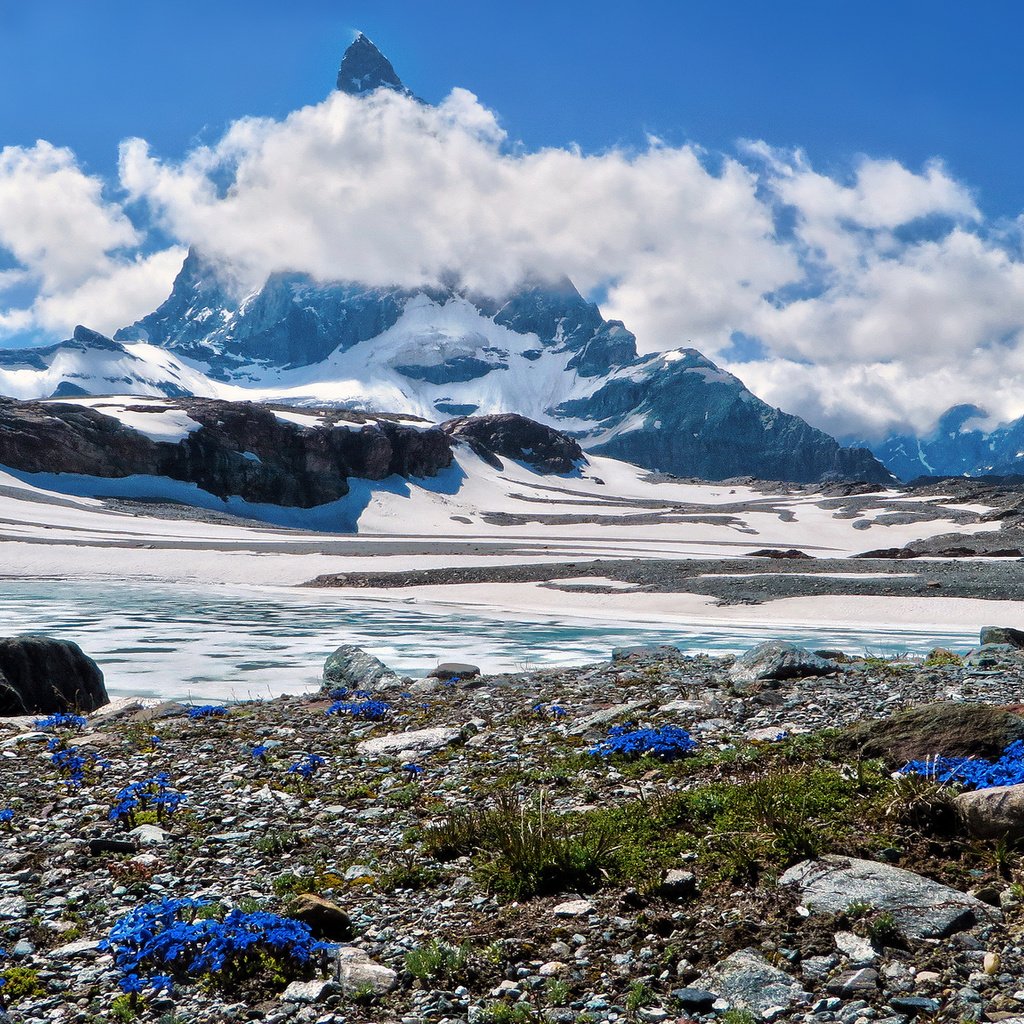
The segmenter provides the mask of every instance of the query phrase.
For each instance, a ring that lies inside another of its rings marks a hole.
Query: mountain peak
[[[379,88],[386,88],[411,97],[410,92],[401,81],[390,62],[370,39],[360,32],[344,53],[339,70],[337,81],[337,89],[348,94],[358,96],[365,95]]]

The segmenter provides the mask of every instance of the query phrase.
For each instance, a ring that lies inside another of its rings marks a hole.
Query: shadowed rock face
[[[91,712],[109,702],[101,670],[75,643],[46,637],[18,636],[0,640],[0,715],[49,714],[57,712]]]
[[[278,419],[271,410],[257,404],[198,399],[175,400],[173,404],[201,426],[178,443],[157,442],[95,409],[69,405],[0,399],[0,464],[21,472],[68,473],[115,478],[136,475],[161,476],[194,484],[222,498],[234,495],[252,502],[307,508],[333,501],[348,494],[350,476],[379,481],[391,475],[433,476],[453,462],[450,439],[437,428],[422,429],[383,421],[358,427],[333,426],[326,418],[321,425],[306,427]]]
[[[459,417],[441,424],[440,429],[450,436],[465,441],[487,461],[501,469],[499,456],[525,462],[539,472],[559,474],[572,472],[584,455],[578,443],[566,435],[552,428],[516,414],[501,414],[475,417]]]

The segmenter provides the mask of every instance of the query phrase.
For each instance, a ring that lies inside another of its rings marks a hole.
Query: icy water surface
[[[109,693],[210,700],[246,699],[315,689],[325,657],[342,642],[363,646],[396,670],[412,676],[424,676],[441,660],[467,660],[489,671],[510,671],[607,659],[613,647],[641,643],[669,643],[686,651],[739,652],[767,638],[787,639],[807,646],[840,648],[852,653],[924,652],[938,645],[964,649],[974,644],[977,632],[945,633],[892,629],[882,632],[835,628],[811,630],[776,624],[744,627],[732,624],[719,627],[615,624],[573,619],[537,621],[474,617],[457,610],[430,612],[403,602],[356,601],[326,592],[216,588],[200,590],[181,586],[69,581],[0,581],[0,635],[40,633],[76,641],[103,668]]]

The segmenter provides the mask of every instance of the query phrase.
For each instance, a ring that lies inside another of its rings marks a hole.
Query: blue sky
[[[526,275],[566,275],[635,333],[642,352],[692,345],[736,373],[761,397],[839,435],[875,438],[894,430],[927,431],[950,404],[983,402],[993,422],[1024,413],[1024,113],[1024,65],[1018,56],[1024,13],[1020,4],[911,0],[586,3],[275,0],[0,0],[0,346],[35,345],[66,338],[77,322],[111,334],[162,302],[190,244],[216,259],[238,290],[255,287],[276,269],[408,288],[460,276],[467,287],[501,296]],[[339,58],[357,28],[374,39],[427,108],[393,95],[356,99],[332,93]]]
[[[817,164],[842,164],[854,153],[895,157],[913,167],[936,155],[974,187],[986,212],[1016,215],[1023,206],[1024,70],[1016,43],[1024,33],[1024,6],[993,0],[980,5],[938,0],[681,2],[579,3],[391,0],[387,3],[351,3],[344,0],[172,0],[0,0],[0,129],[2,144],[32,144],[38,137],[73,148],[90,168],[108,172],[116,161],[116,145],[125,135],[142,135],[165,155],[179,155],[193,141],[246,114],[281,115],[326,93],[352,28],[362,29],[388,54],[406,82],[432,102],[460,84],[500,113],[511,134],[532,146],[578,143],[589,150],[639,141],[648,130],[674,142],[690,139],[715,150],[729,150],[737,138],[761,138],[779,146],[802,146]]]

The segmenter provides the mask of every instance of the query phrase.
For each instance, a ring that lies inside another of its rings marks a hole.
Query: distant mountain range
[[[988,418],[986,411],[976,405],[962,404],[951,407],[940,418],[934,430],[923,436],[895,435],[872,445],[874,453],[899,479],[910,480],[920,476],[943,476],[1024,475],[1024,416],[986,431],[977,425]]]
[[[609,320],[568,281],[529,281],[500,299],[471,294],[455,286],[422,289],[372,288],[353,281],[319,281],[300,273],[275,273],[254,293],[236,297],[218,266],[195,250],[189,253],[166,301],[157,310],[108,339],[80,326],[69,341],[44,349],[0,352],[0,393],[24,399],[105,394],[192,396],[404,413],[438,421],[460,416],[514,412],[551,425],[576,438],[585,449],[677,475],[716,479],[744,476],[805,482],[839,478],[891,482],[890,473],[864,447],[843,447],[831,436],[761,401],[736,378],[690,347],[639,357],[635,337],[620,321]],[[384,87],[411,96],[389,62],[364,35],[345,51],[337,87],[357,97]]]

